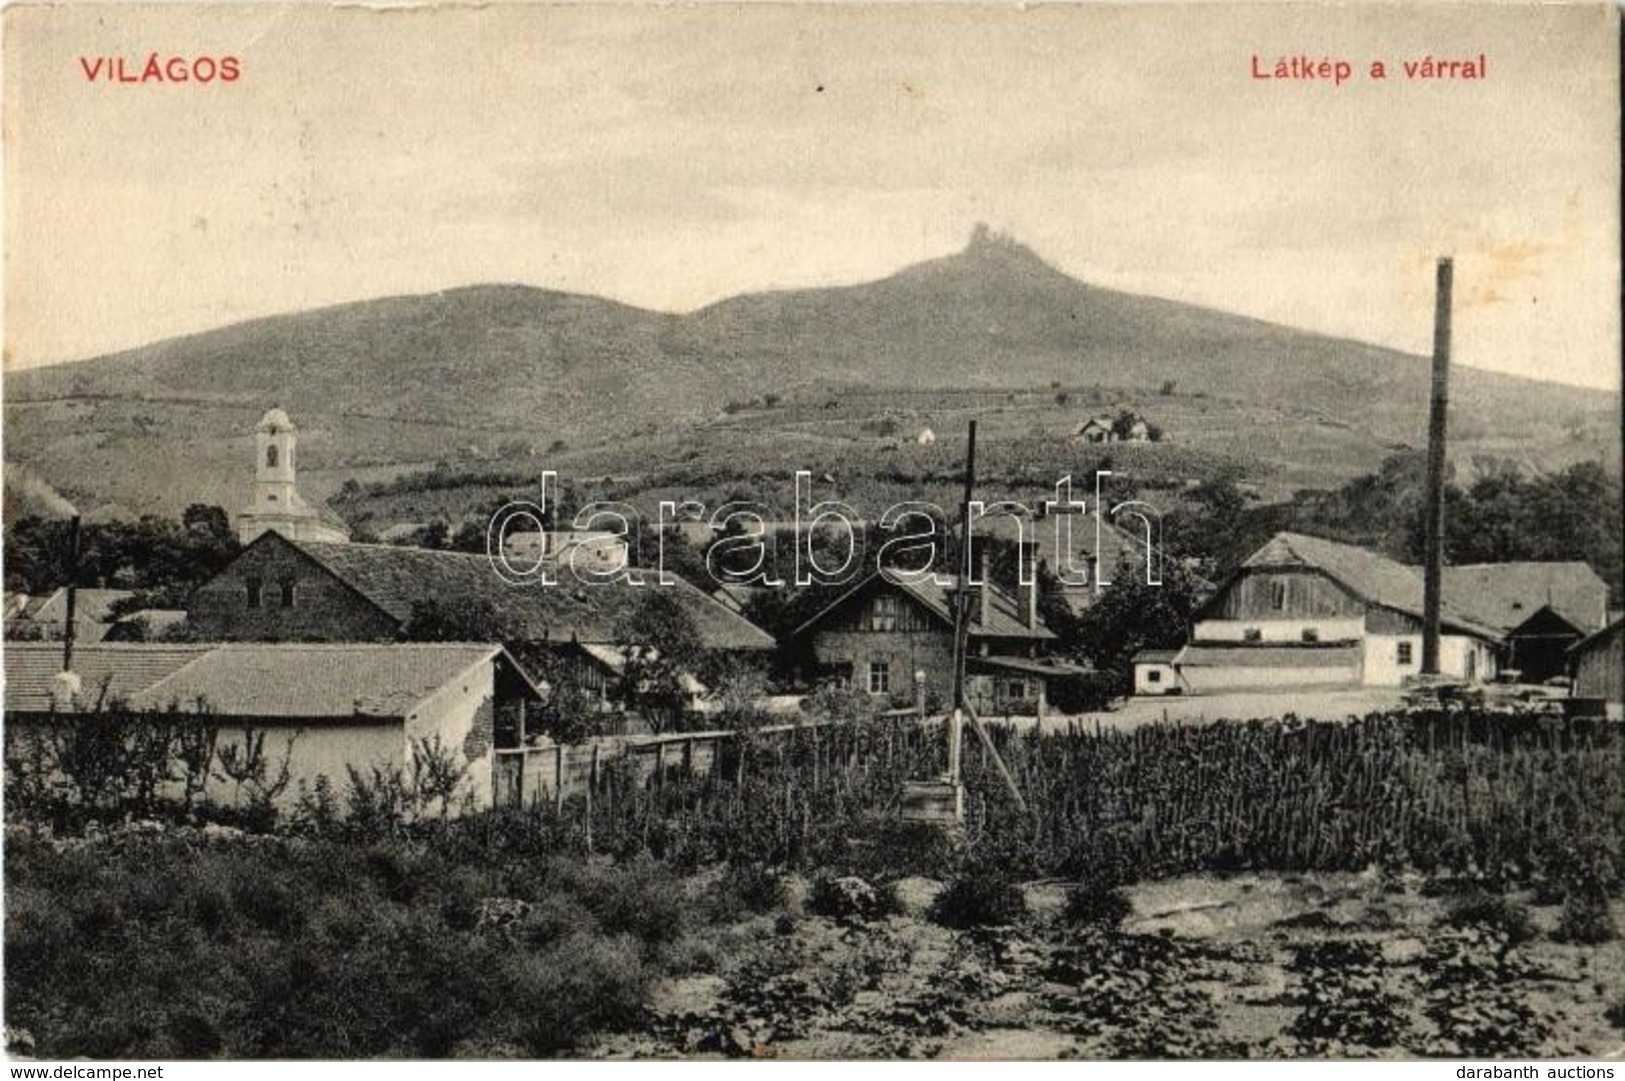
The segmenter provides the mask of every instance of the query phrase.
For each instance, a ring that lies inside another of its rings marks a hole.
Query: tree
[[[599,703],[583,684],[577,659],[550,646],[521,644],[514,648],[522,668],[536,681],[548,685],[547,697],[532,713],[536,728],[558,743],[574,745],[603,734],[605,715]]]
[[[422,642],[506,642],[519,637],[517,628],[488,599],[456,596],[451,596],[440,599],[414,602],[402,635],[406,640]]]
[[[1090,663],[1107,679],[1109,688],[1116,694],[1127,694],[1132,686],[1132,657],[1143,649],[1170,648],[1184,643],[1196,604],[1196,586],[1188,574],[1177,565],[1165,566],[1160,586],[1146,583],[1142,568],[1125,559],[1093,604],[1061,628],[1063,645]]]
[[[703,643],[691,616],[668,591],[656,588],[645,593],[636,606],[618,621],[612,633],[625,658],[622,691],[627,707],[640,713],[657,734],[670,728],[689,707],[688,682],[703,661]]]

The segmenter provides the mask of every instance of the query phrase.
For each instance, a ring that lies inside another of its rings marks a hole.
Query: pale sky
[[[592,293],[647,307],[683,311],[744,290],[863,281],[962,247],[979,220],[1027,244],[1063,271],[1096,284],[1156,294],[1425,353],[1431,348],[1433,258],[1456,256],[1455,358],[1459,363],[1602,387],[1620,386],[1617,18],[1611,7],[1169,7],[493,7],[378,11],[316,7],[12,7],[5,12],[6,364],[57,363],[256,316],[369,297],[497,281]],[[242,77],[230,86],[87,83],[79,57],[122,56],[135,72],[150,53],[240,57]],[[1269,66],[1282,54],[1348,58],[1361,74],[1345,86],[1253,80],[1252,54]],[[1485,80],[1408,82],[1398,64],[1429,55],[1489,59]],[[1364,77],[1378,57],[1392,65],[1386,83]]]

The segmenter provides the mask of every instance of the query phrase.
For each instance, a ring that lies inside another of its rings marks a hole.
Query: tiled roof
[[[75,622],[111,622],[109,610],[114,602],[134,596],[133,591],[115,589],[79,588],[75,600]],[[65,619],[67,590],[62,587],[28,608],[25,613],[27,617],[39,622],[60,622]]]
[[[1036,659],[996,656],[968,656],[967,669],[972,672],[982,672],[987,670],[1013,672],[1051,678],[1100,675],[1095,669],[1088,667],[1050,658]]]
[[[486,555],[381,545],[316,542],[286,542],[298,547],[403,625],[410,621],[415,603],[462,598],[482,599],[522,637],[540,641],[613,641],[615,626],[636,607],[650,590],[660,589],[675,597],[692,619],[705,647],[724,650],[772,649],[772,636],[676,575],[674,585],[588,584],[577,583],[569,572],[560,573],[558,585],[514,586],[498,578]]]
[[[499,646],[476,644],[410,643],[386,644],[318,644],[250,643],[213,646],[190,664],[130,697],[133,708],[199,708],[222,716],[249,717],[341,718],[356,717],[397,718],[407,716],[419,703],[477,665],[503,653]]]
[[[1444,595],[1451,607],[1475,621],[1507,634],[1546,605],[1581,631],[1589,632],[1602,627],[1606,619],[1607,586],[1586,562],[1577,562],[1517,562],[1444,567],[1443,574]]]
[[[1418,570],[1363,548],[1297,533],[1283,532],[1277,534],[1244,562],[1243,568],[1303,566],[1321,570],[1364,600],[1420,618],[1423,613],[1423,578]],[[1491,640],[1501,637],[1495,628],[1481,623],[1456,607],[1447,595],[1441,607],[1441,622],[1448,627]]]
[[[1053,639],[1054,635],[1040,619],[1037,628],[1030,628],[1024,623],[1022,611],[1016,599],[996,586],[989,583],[981,587],[989,591],[988,620],[983,624],[981,617],[982,606],[974,595],[970,602],[969,633],[971,637],[993,637]],[[898,587],[917,599],[934,613],[951,624],[953,619],[952,592],[940,585],[933,578],[925,581],[898,583]]]
[[[1132,659],[1132,663],[1172,663],[1181,651],[1177,649],[1147,649],[1137,652]]]
[[[1086,607],[1095,600],[1097,565],[1108,584],[1128,574],[1145,575],[1147,542],[1142,534],[1136,535],[1104,519],[1097,520],[1092,510],[1087,514],[1055,515],[1018,519],[1008,515],[992,514],[978,520],[975,527],[976,535],[1015,542],[1019,536],[1036,543],[1037,556],[1053,573],[1063,569],[1058,523],[1070,519],[1068,543],[1070,558],[1067,562],[1073,573],[1083,572],[1088,580],[1082,585],[1062,584],[1061,593],[1075,610]]]
[[[214,648],[206,645],[123,644],[119,645],[80,645],[75,647],[73,669],[81,680],[83,698],[93,703],[104,696],[107,702],[125,699],[179,670]],[[4,708],[8,712],[41,711],[50,709],[54,679],[62,669],[63,649],[60,644],[6,642],[4,649]]]
[[[1190,645],[1181,650],[1174,663],[1180,667],[1268,668],[1295,669],[1356,666],[1360,659],[1360,647],[1355,645],[1321,646],[1297,645],[1247,646],[1222,646]]]
[[[1041,620],[1036,628],[1026,627],[1017,600],[997,587],[989,584],[984,587],[989,591],[988,619],[985,626],[981,620],[981,605],[973,595],[970,604],[970,620],[968,632],[971,637],[998,637],[1048,640],[1056,637]],[[792,633],[796,637],[809,630],[829,613],[845,605],[849,599],[878,585],[888,585],[912,596],[939,620],[951,628],[953,623],[952,590],[936,583],[934,578],[923,582],[893,582],[877,570],[805,622]]]
[[[1591,649],[1606,645],[1610,639],[1618,640],[1625,629],[1625,619],[1616,619],[1611,623],[1569,646],[1568,652],[1577,654]]]

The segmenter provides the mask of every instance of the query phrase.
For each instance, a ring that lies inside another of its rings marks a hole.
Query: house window
[[[260,608],[262,604],[262,581],[259,577],[250,576],[245,579],[247,607],[252,608]]]
[[[872,694],[890,694],[889,662],[883,661],[873,661],[869,663],[868,680],[868,691]]]
[[[1401,641],[1397,643],[1396,658],[1397,664],[1401,666],[1407,666],[1413,663],[1413,644],[1409,641]]]
[[[274,444],[267,446],[266,461],[267,467],[274,468],[278,465],[278,447]]]
[[[1262,633],[1260,628],[1252,627],[1243,628],[1243,640],[1248,641],[1262,641]]]
[[[870,630],[879,632],[896,631],[899,606],[897,597],[890,595],[881,595],[875,599],[874,605],[871,613],[871,621]]]
[[[1313,627],[1306,627],[1302,629],[1301,636],[1303,642],[1310,643],[1318,642],[1320,639],[1318,629]]]
[[[1287,599],[1287,583],[1283,581],[1272,581],[1271,586],[1271,606],[1273,610],[1280,611],[1285,610]]]
[[[280,581],[280,591],[281,607],[286,608],[291,608],[295,606],[295,593],[296,587],[295,580],[291,578],[285,578]]]
[[[1155,684],[1160,683],[1162,679],[1162,672],[1157,669],[1151,669],[1146,674],[1147,683]]]
[[[1006,688],[1006,697],[1010,700],[1025,700],[1027,696],[1027,686],[1025,681],[1008,681]]]

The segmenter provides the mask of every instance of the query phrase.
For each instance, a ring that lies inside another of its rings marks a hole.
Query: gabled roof
[[[1132,656],[1132,663],[1138,664],[1145,663],[1172,663],[1180,653],[1180,649],[1143,649]]]
[[[895,581],[876,570],[794,630],[791,637],[797,637],[812,629],[828,615],[844,606],[851,598],[875,588],[891,588],[910,596],[949,630],[953,625],[952,588],[941,586],[932,575],[924,581]],[[989,583],[982,587],[989,591],[988,618],[985,626],[981,619],[981,604],[975,596],[971,598],[968,633],[971,638],[983,637],[1052,640],[1055,636],[1040,619],[1036,628],[1026,627],[1018,601],[1001,589]]]
[[[73,656],[73,670],[81,678],[82,698],[92,703],[121,701],[165,678],[214,648],[208,645],[174,644],[76,645]],[[50,710],[54,680],[62,669],[63,647],[58,643],[6,642],[4,649],[4,706],[6,713]]]
[[[352,717],[404,718],[426,699],[484,662],[508,655],[501,646],[485,644],[415,643],[363,644],[243,643],[212,647],[185,666],[129,697],[132,709],[194,708],[229,717],[339,719]]]
[[[1517,562],[1452,566],[1443,568],[1444,596],[1455,611],[1505,634],[1522,624],[1543,607],[1548,607],[1578,630],[1588,632],[1601,627],[1606,619],[1607,586],[1587,563],[1577,562]]]
[[[617,677],[624,676],[628,660],[627,652],[624,648],[603,644],[583,643],[578,646],[583,654]],[[679,679],[685,691],[691,694],[700,695],[707,693],[708,688],[689,672],[681,672]],[[657,651],[649,651],[651,655],[658,656]]]
[[[558,574],[558,584],[515,586],[498,577],[486,555],[385,545],[295,541],[268,533],[253,543],[286,543],[307,555],[398,623],[409,623],[415,604],[469,598],[487,602],[499,617],[514,628],[517,637],[538,641],[613,641],[615,626],[634,610],[648,591],[660,589],[675,597],[692,618],[705,648],[723,650],[772,649],[774,640],[764,631],[677,576],[673,585],[655,585],[652,571],[645,575],[649,585],[578,583],[567,570]]]
[[[80,588],[76,590],[75,607],[75,622],[111,622],[110,608],[116,602],[132,597],[135,593],[130,590],[91,588]],[[67,602],[67,588],[59,588],[47,596],[27,606],[23,614],[27,618],[39,622],[61,622],[66,618]]]
[[[1363,548],[1298,533],[1283,532],[1277,534],[1242,564],[1242,571],[1274,567],[1305,567],[1319,570],[1364,601],[1420,618],[1423,614],[1423,578],[1418,570]],[[1441,607],[1441,622],[1452,629],[1492,641],[1500,640],[1501,634],[1495,628],[1477,621],[1456,608],[1446,596]]]
[[[1575,654],[1599,647],[1605,647],[1610,639],[1620,638],[1621,630],[1625,630],[1625,618],[1620,618],[1571,645],[1567,652]]]
[[[1059,523],[1070,521],[1071,565],[1087,571],[1091,585],[1065,588],[1093,590],[1096,556],[1109,581],[1124,562],[1143,571],[1146,561],[1146,542],[1143,536],[1131,533],[1107,520],[1099,519],[1091,512],[1082,514],[1016,518],[1007,514],[990,514],[975,521],[975,536],[995,538],[1015,542],[1019,535],[1036,544],[1037,558],[1046,563],[1052,572],[1061,570],[1061,550],[1058,543]]]

